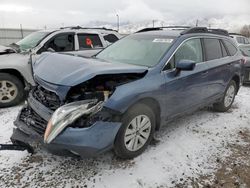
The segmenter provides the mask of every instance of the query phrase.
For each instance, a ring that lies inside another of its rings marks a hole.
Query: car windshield
[[[169,48],[174,38],[165,37],[167,36],[157,35],[135,34],[124,38],[118,41],[112,45],[105,49],[96,56],[96,58],[101,59],[108,61],[112,63],[121,63],[132,64],[142,66],[152,67],[156,65],[162,58]]]
[[[32,33],[24,38],[18,42],[16,43],[19,47],[21,52],[22,51],[26,51],[32,48],[33,48],[39,44],[43,38],[45,38],[48,34],[49,36],[50,32],[35,32],[33,33]]]
[[[250,57],[250,45],[246,46],[241,46],[239,47],[241,51],[244,56]]]

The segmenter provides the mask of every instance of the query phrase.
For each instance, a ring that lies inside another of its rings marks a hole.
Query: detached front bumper
[[[35,149],[40,146],[40,147],[44,148],[50,152],[57,155],[66,155],[68,156],[73,154],[81,156],[83,158],[93,157],[112,148],[116,136],[121,124],[120,122],[109,122],[99,121],[95,122],[92,126],[85,128],[74,128],[68,127],[61,133],[49,144],[45,144],[43,141],[43,134],[38,133],[33,127],[26,124],[20,119],[20,113],[14,123],[16,127],[13,131],[11,138],[12,142],[16,144],[26,145],[30,146]],[[32,106],[32,110],[33,110],[41,117],[49,117],[50,110],[44,111],[47,108],[41,104],[37,107],[38,101],[33,101],[36,99],[32,98],[32,100],[29,100],[29,106]],[[49,113],[46,115],[47,111]]]
[[[80,156],[83,158],[96,156],[103,152],[107,151],[113,147],[114,140],[118,131],[120,127],[121,123],[100,122],[96,122],[95,124],[88,128],[68,128],[65,130],[49,144],[44,144],[42,136],[37,134],[33,130],[28,128],[23,122],[17,121],[16,120],[15,125],[19,128],[15,128],[11,137],[12,142],[17,143],[21,143],[29,146],[35,149],[40,146],[47,150],[51,153],[58,155],[70,155],[75,154]],[[29,130],[30,134],[25,133]],[[22,130],[25,126],[25,132]]]
[[[117,133],[121,125],[121,123],[101,122],[96,122],[95,124],[88,128],[68,128],[61,134],[53,140],[51,144],[46,144],[47,148],[52,152],[54,153],[56,151],[59,155],[61,150],[66,150],[78,155],[79,155],[84,158],[85,157],[92,157],[104,152],[112,148]]]

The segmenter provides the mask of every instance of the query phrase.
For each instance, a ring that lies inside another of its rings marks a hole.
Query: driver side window
[[[56,36],[47,42],[46,43],[37,53],[38,54],[40,54],[46,51],[50,51],[48,50],[51,49],[56,52],[60,52],[73,51],[75,50],[74,35],[73,33],[68,33],[64,34],[60,34]]]
[[[191,39],[182,44],[182,45],[176,52],[172,58],[171,58],[166,67],[165,70],[167,70],[175,68],[177,62],[181,61],[182,60],[190,60],[195,62],[198,63],[202,62],[203,60],[202,50],[201,41],[200,39]]]
[[[65,34],[57,36],[56,36],[53,40],[49,42],[48,47],[48,48],[52,48],[55,52],[59,52],[74,51],[74,35],[72,34]]]

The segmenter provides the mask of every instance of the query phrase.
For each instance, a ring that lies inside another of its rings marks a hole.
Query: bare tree
[[[244,36],[248,37],[249,39],[250,35],[250,25],[245,25],[241,28],[240,33],[241,34]]]

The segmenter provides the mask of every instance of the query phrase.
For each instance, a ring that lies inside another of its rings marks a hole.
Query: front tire
[[[236,84],[234,80],[231,80],[227,87],[223,97],[222,101],[213,105],[215,111],[224,112],[228,111],[231,107],[233,103],[237,92],[237,88]]]
[[[7,107],[14,106],[18,104],[22,101],[23,101],[25,95],[24,94],[24,86],[22,82],[16,76],[6,73],[0,73],[0,108],[3,107]]]
[[[134,106],[125,113],[122,118],[122,125],[116,137],[114,145],[114,150],[117,156],[124,159],[130,159],[135,157],[141,154],[147,147],[151,141],[153,137],[155,130],[156,121],[155,120],[155,115],[151,108],[144,104],[137,104]]]

